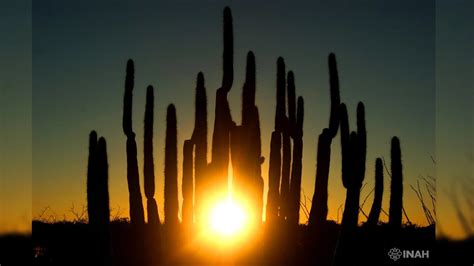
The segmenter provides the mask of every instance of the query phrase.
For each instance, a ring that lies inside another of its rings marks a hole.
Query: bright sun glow
[[[215,233],[219,235],[229,237],[241,232],[244,228],[247,221],[247,217],[245,212],[243,208],[231,200],[229,200],[222,202],[218,203],[211,212],[210,222],[211,230]]]

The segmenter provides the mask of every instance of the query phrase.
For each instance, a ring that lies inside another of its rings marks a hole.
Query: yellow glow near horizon
[[[247,224],[247,215],[244,209],[235,202],[230,199],[222,202],[218,202],[214,207],[211,212],[210,221],[210,228],[213,233],[218,235],[222,237],[232,237],[242,232],[245,228]]]

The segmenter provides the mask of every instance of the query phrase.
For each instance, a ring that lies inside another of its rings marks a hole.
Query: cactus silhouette
[[[336,58],[334,53],[331,53],[328,58],[328,62],[330,81],[330,97],[331,101],[330,114],[329,127],[329,131],[331,135],[331,139],[335,137],[337,133],[339,125],[339,113],[338,115],[340,102],[339,82],[337,66]]]
[[[271,137],[269,167],[269,178],[266,211],[266,221],[270,223],[275,222],[278,218],[279,196],[279,191],[281,168],[281,133],[273,130]]]
[[[287,89],[286,82],[286,73],[284,60],[280,57],[277,61],[277,113],[279,125],[277,127],[282,131],[282,146],[283,144],[282,161],[281,179],[280,190],[280,217],[286,220],[289,209],[289,201],[290,195],[289,195],[291,160],[291,144],[289,128],[289,121],[286,115],[286,95],[285,90]]]
[[[402,168],[401,153],[400,142],[398,137],[393,137],[391,143],[391,192],[390,196],[389,219],[389,224],[392,229],[396,229],[400,228],[402,220],[403,196],[403,179]]]
[[[100,265],[110,265],[110,212],[108,186],[108,164],[106,144],[106,140],[102,137],[97,140],[97,132],[91,131],[89,138],[89,152],[87,178],[87,201],[89,220],[90,230],[92,238],[90,245],[91,254]]]
[[[255,57],[252,51],[249,51],[247,55],[246,75],[244,84],[242,92],[242,125],[247,125],[253,120],[251,116],[254,116],[255,99],[256,89],[256,72]]]
[[[276,111],[275,118],[275,130],[278,132],[283,132],[285,127],[286,107],[285,93],[286,85],[286,79],[285,77],[286,73],[284,60],[281,56],[277,60],[277,83],[276,81],[277,93]]]
[[[193,213],[194,215],[193,206],[193,191],[194,187],[193,176],[193,150],[194,146],[191,140],[185,140],[183,147],[183,167],[182,172],[183,170],[182,176],[183,174],[182,183],[182,194],[183,198],[182,205],[182,220],[183,224],[189,225],[193,223]]]
[[[108,163],[107,154],[106,141],[104,137],[100,137],[97,144],[97,153],[96,158],[97,162],[97,166],[98,200],[98,223],[104,226],[108,226],[110,222],[109,194],[108,191]]]
[[[375,179],[374,198],[367,222],[366,221],[366,226],[372,227],[376,226],[378,222],[381,209],[383,194],[383,167],[382,160],[381,158],[377,158],[375,164]]]
[[[345,204],[342,221],[340,234],[335,255],[335,265],[347,265],[349,262],[349,258],[354,258],[355,254],[354,249],[354,240],[358,223],[360,191],[365,173],[366,151],[366,138],[365,117],[364,106],[360,101],[357,108],[357,132],[353,131],[349,134],[349,125],[346,105],[341,103],[339,112],[340,118],[341,151],[342,155],[342,179],[344,187],[347,189]]]
[[[194,161],[195,173],[195,186],[194,209],[197,213],[201,213],[201,202],[204,192],[207,164],[207,101],[206,90],[204,84],[205,82],[203,73],[199,72],[197,76],[197,82],[195,96],[195,125],[192,136],[192,141],[195,146],[195,157]],[[193,168],[192,155],[190,164]],[[200,215],[196,214],[195,219],[197,220]],[[184,204],[183,206],[183,222],[184,220]],[[190,156],[185,152],[188,150],[184,149],[185,155]],[[183,179],[184,177],[184,169],[183,170]],[[191,198],[191,205],[192,203],[192,196]],[[191,180],[192,178],[192,171],[191,174]],[[184,161],[182,166],[184,167]],[[192,206],[190,209],[193,210]]]
[[[227,183],[228,181],[227,174],[229,162],[230,132],[231,128],[234,124],[231,116],[229,104],[227,99],[227,95],[232,86],[233,80],[233,40],[232,17],[230,8],[226,7],[224,10],[224,41],[223,64],[223,75],[222,86],[217,90],[216,95],[214,130],[212,138],[212,162],[210,166],[212,172],[208,175],[213,177],[213,187],[216,193],[227,195]]]
[[[357,106],[357,155],[355,158],[356,166],[356,170],[357,180],[361,180],[359,181],[362,182],[365,176],[366,158],[366,146],[367,140],[365,120],[365,108],[363,103],[359,102]]]
[[[102,137],[97,141],[97,134],[95,131],[91,131],[89,138],[89,152],[87,178],[87,198],[88,206],[89,224],[102,227],[109,224],[110,218],[108,184],[108,165],[106,147],[106,140]]]
[[[222,88],[228,92],[229,92],[232,86],[233,80],[233,25],[231,9],[228,7],[224,7],[223,24],[224,25],[223,32],[224,40],[223,55],[223,73]]]
[[[280,191],[280,216],[285,219],[288,215],[289,210],[290,190],[289,192],[290,180],[291,156],[291,143],[290,136],[285,128],[285,130],[283,133],[283,143],[282,166],[281,178]],[[284,121],[287,123],[287,120]]]
[[[256,82],[256,71],[254,54],[250,51],[247,55],[246,77],[242,93],[242,125],[233,127],[231,131],[231,146],[232,164],[234,173],[233,186],[235,194],[242,200],[244,199],[253,206],[252,210],[255,211],[251,215],[251,219],[261,220],[263,205],[263,179],[261,176],[261,165],[264,159],[261,155],[261,146],[260,125],[258,109],[255,104]]]
[[[87,181],[87,201],[88,205],[87,208],[89,220],[89,224],[94,224],[99,223],[99,219],[100,215],[98,212],[98,192],[99,194],[98,187],[98,180],[97,171],[98,167],[97,162],[97,134],[95,131],[91,131],[89,138],[89,153],[88,158]]]
[[[358,219],[360,190],[365,174],[366,152],[366,140],[365,115],[363,103],[359,102],[357,109],[357,133],[353,131],[349,137],[349,126],[346,105],[341,103],[340,113],[341,133],[342,169],[342,178],[344,187],[347,189],[347,193],[343,218],[342,222],[343,226],[356,227]]]
[[[344,135],[341,132],[341,142],[348,144],[349,133],[347,117],[347,110],[344,116],[340,114],[341,105],[340,100],[339,81],[336,58],[334,53],[330,53],[328,57],[329,80],[330,90],[330,108],[329,127],[320,134],[318,141],[317,168],[316,175],[315,188],[313,196],[312,206],[310,211],[309,224],[315,226],[325,221],[327,217],[328,208],[327,204],[328,190],[327,191],[330,164],[331,148],[332,139],[336,136],[341,119],[344,118],[345,125],[341,125],[341,131],[343,127],[347,129]],[[346,154],[346,156],[342,156],[343,160],[343,171],[348,168],[346,164],[349,162],[349,156]],[[341,148],[344,155],[349,151],[345,148],[349,146],[346,145]],[[343,177],[349,173],[343,174]],[[343,108],[345,109],[345,104]]]
[[[297,106],[298,106],[296,122],[293,133],[294,144],[293,153],[292,168],[290,184],[290,203],[289,222],[297,225],[299,222],[300,196],[301,187],[302,167],[303,143],[303,132],[304,110],[304,101],[302,97],[299,97]]]
[[[154,98],[153,86],[147,86],[146,102],[144,124],[144,188],[147,201],[148,224],[159,225],[160,221],[156,202],[154,198],[155,190],[154,162],[153,155],[153,140]]]
[[[310,213],[309,220],[308,222],[310,226],[317,226],[325,222],[327,218],[328,208],[328,182],[330,162],[331,146],[331,135],[329,129],[325,128],[319,136],[318,140],[317,157],[317,165],[315,186]]]
[[[132,128],[132,104],[133,98],[134,76],[134,63],[130,58],[127,63],[126,72],[123,115],[123,122],[122,124],[124,133],[127,138],[126,144],[127,160],[127,177],[129,194],[130,214],[131,223],[134,224],[139,225],[144,223],[144,212],[142,203],[142,199],[139,182],[139,174],[137,158],[137,148],[135,138],[135,134]]]
[[[177,176],[177,127],[176,110],[173,104],[170,104],[167,109],[166,128],[165,157],[165,161],[164,174],[165,178],[164,195],[164,209],[165,215],[164,220],[165,224],[175,225],[179,223],[178,214],[179,210],[178,199]]]
[[[291,137],[294,137],[295,132],[296,128],[296,105],[295,86],[295,82],[294,75],[293,71],[289,71],[287,77],[287,89],[288,95],[287,93],[288,115],[288,121],[289,133]]]

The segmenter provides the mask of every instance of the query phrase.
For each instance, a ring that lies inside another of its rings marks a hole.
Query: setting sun
[[[247,221],[247,216],[243,208],[237,204],[233,201],[229,199],[223,202],[218,203],[211,212],[210,223],[210,227],[213,232],[219,235],[228,237],[237,234],[243,230]]]

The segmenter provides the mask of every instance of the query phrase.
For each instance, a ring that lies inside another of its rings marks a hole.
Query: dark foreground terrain
[[[183,228],[167,228],[162,226],[158,233],[150,228],[135,229],[126,221],[111,223],[110,240],[110,257],[104,260],[113,265],[151,265],[170,264],[193,265],[223,264],[228,265],[331,265],[338,241],[339,225],[331,221],[317,229],[302,225],[293,229],[285,226],[269,227],[263,225],[245,239],[227,246],[225,239],[215,243],[207,237]],[[32,251],[33,265],[88,265],[102,261],[102,254],[98,254],[100,239],[90,231],[87,224],[75,223],[51,223],[33,222]],[[404,264],[403,258],[394,263],[387,255],[390,249],[395,247],[401,250],[427,250],[434,255],[434,227],[421,227],[405,226],[394,237],[385,225],[380,225],[374,231],[369,231],[363,227],[359,227],[351,246],[354,265],[414,265],[433,265],[431,259],[405,259],[408,264]],[[459,250],[452,243],[442,242],[444,248]],[[464,247],[464,244],[457,244]]]
[[[152,244],[152,236],[149,232],[139,233],[133,230],[128,222],[115,222],[111,224],[110,265],[168,265],[172,264],[189,265],[302,265],[330,265],[337,242],[339,227],[336,223],[328,223],[323,230],[312,230],[306,226],[299,226],[295,235],[288,230],[284,233],[270,233],[271,229],[262,227],[260,231],[245,241],[232,246],[218,245],[214,243],[203,243],[196,240],[197,236],[191,237],[192,233],[170,236],[164,227],[160,229],[160,242]],[[434,242],[434,227],[403,227],[396,240],[389,240],[386,225],[380,225],[375,233],[369,233],[363,227],[359,228],[353,265],[473,265],[474,238],[463,241],[451,241],[447,239],[439,239]],[[76,223],[52,223],[33,222],[33,236],[13,235],[0,236],[0,262],[1,266],[12,265],[98,265],[97,253],[94,237],[86,224]],[[388,252],[393,246],[403,250],[430,250],[430,259],[401,258],[395,262],[389,259]]]

